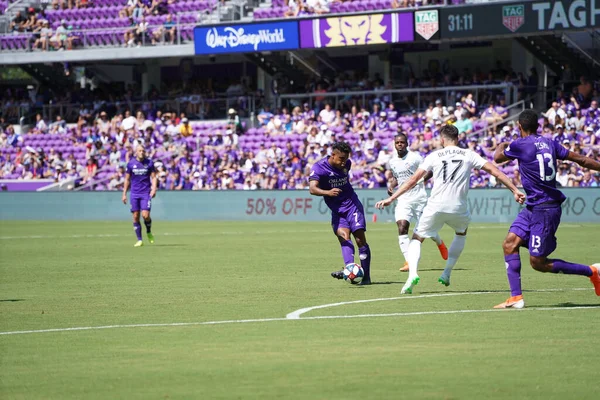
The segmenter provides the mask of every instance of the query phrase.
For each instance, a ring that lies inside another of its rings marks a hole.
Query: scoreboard
[[[546,33],[564,30],[596,28],[600,27],[600,0],[553,0],[549,1],[518,2],[512,3],[490,3],[465,7],[445,7],[440,9],[441,39],[462,39],[482,37],[496,37],[506,35],[520,35]]]

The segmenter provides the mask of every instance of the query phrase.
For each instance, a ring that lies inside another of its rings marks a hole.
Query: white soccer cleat
[[[412,294],[412,290],[414,286],[415,286],[419,283],[420,279],[418,275],[414,275],[414,276],[408,278],[407,281],[403,287],[401,291],[401,294]]]

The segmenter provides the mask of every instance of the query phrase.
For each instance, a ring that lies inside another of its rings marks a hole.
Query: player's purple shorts
[[[131,212],[134,212],[142,210],[149,211],[151,210],[151,199],[149,194],[147,195],[131,195],[130,201],[131,207]]]
[[[332,227],[334,232],[337,232],[338,228],[348,228],[352,232],[354,232],[361,229],[366,230],[366,223],[363,206],[359,204],[348,208],[346,208],[337,212],[332,212]]]
[[[533,207],[526,207],[520,212],[508,231],[515,234],[528,243],[529,252],[531,256],[535,256],[544,257],[549,255],[557,248],[557,241],[555,234],[560,224],[562,209],[560,205],[552,204],[554,205],[540,205]]]

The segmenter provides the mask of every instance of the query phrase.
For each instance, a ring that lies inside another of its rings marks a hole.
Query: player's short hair
[[[537,132],[538,126],[538,115],[536,111],[528,109],[521,112],[519,116],[518,121],[524,131],[528,133],[533,133]]]
[[[346,154],[350,154],[352,152],[351,148],[349,144],[345,142],[335,142],[332,146],[332,151],[338,150],[338,151]]]
[[[397,133],[394,137],[394,140],[399,137],[400,137],[404,138],[408,143],[408,139],[407,135],[401,132]]]
[[[440,130],[440,135],[452,141],[456,142],[458,141],[459,133],[458,129],[453,125],[445,124]]]

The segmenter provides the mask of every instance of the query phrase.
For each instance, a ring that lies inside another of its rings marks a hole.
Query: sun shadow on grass
[[[547,305],[535,305],[536,308],[574,308],[576,307],[581,308],[585,308],[587,307],[592,308],[596,308],[600,307],[600,303],[594,304],[579,304],[567,302],[568,303],[563,303]]]
[[[371,285],[387,285],[398,284],[402,284],[405,282],[399,281],[379,281],[375,282],[371,282]],[[360,286],[359,284],[358,286]]]
[[[25,299],[0,299],[0,302],[16,302],[25,301]]]
[[[419,271],[444,271],[444,268],[425,268],[423,269],[419,269]],[[460,268],[454,268],[453,271],[468,271],[472,269]]]
[[[150,246],[155,247],[188,247],[188,245],[186,244],[153,244]]]
[[[492,294],[497,293],[505,293],[508,291],[504,290],[483,290],[485,289],[479,290],[446,290],[442,289],[439,291],[420,292],[417,294],[433,294],[454,293],[488,293]],[[441,284],[440,287],[444,287]]]

